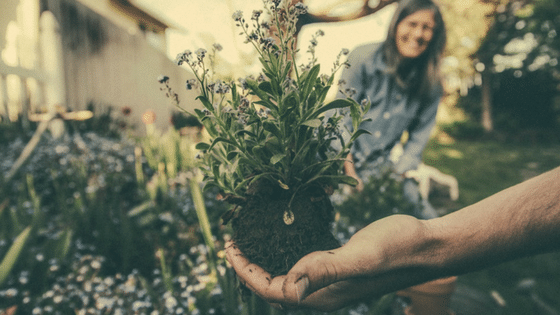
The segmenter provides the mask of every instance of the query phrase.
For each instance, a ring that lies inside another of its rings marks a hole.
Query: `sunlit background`
[[[125,0],[76,0],[70,1],[48,0],[5,0],[0,16],[0,48],[2,73],[0,94],[2,98],[0,112],[4,119],[13,121],[27,112],[41,112],[57,104],[72,110],[81,110],[102,104],[119,107],[128,106],[134,109],[132,115],[137,118],[147,110],[154,111],[157,117],[156,124],[164,128],[171,109],[160,105],[166,102],[152,78],[161,74],[170,76],[172,86],[183,93],[186,100],[194,99],[181,87],[190,75],[188,69],[175,69],[172,64],[176,55],[187,49],[209,48],[218,43],[224,48],[217,56],[216,73],[225,78],[236,78],[258,73],[260,69],[255,53],[250,45],[245,44],[232,18],[233,13],[238,10],[243,11],[248,20],[252,10],[263,8],[262,0]],[[558,77],[558,59],[556,19],[546,16],[549,4],[554,6],[553,1],[542,1],[541,8],[534,13],[535,6],[518,1],[457,1],[441,0],[440,5],[447,24],[448,44],[442,68],[445,78],[445,86],[450,95],[466,96],[473,89],[483,85],[483,73],[506,73],[513,78],[525,78],[533,73],[546,72]],[[396,7],[394,2],[371,15],[342,22],[316,23],[304,26],[298,36],[299,53],[297,61],[304,64],[309,56],[305,54],[312,34],[320,29],[326,34],[317,41],[316,56],[324,73],[328,73],[334,60],[342,48],[352,49],[364,43],[381,41],[385,38],[389,22]],[[310,14],[324,14],[330,17],[341,17],[358,11],[366,4],[372,9],[382,2],[374,0],[306,0]],[[56,46],[57,40],[40,40],[42,26],[39,15],[46,10],[52,11],[60,26],[60,47]],[[447,122],[466,118],[460,112],[453,109],[456,98],[447,98],[438,118]],[[483,128],[490,130],[493,126],[487,121]],[[485,42],[486,32],[493,38]],[[193,102],[187,101],[187,107],[195,106]],[[42,43],[50,43],[52,47],[44,47]],[[56,79],[63,84],[53,84]]]
[[[135,0],[141,5],[160,14],[172,21],[182,29],[171,29],[167,32],[169,57],[174,58],[176,54],[188,49],[192,50],[201,47],[210,47],[214,43],[220,43],[224,48],[220,56],[236,70],[242,73],[247,70],[240,66],[256,60],[247,60],[243,58],[251,57],[252,47],[243,43],[244,37],[238,34],[239,30],[235,26],[232,16],[235,11],[242,10],[248,18],[253,10],[262,9],[262,0],[193,0],[189,1],[173,0],[162,1],[146,0]],[[380,41],[385,38],[388,24],[397,4],[393,4],[377,13],[359,20],[348,22],[326,23],[304,27],[299,36],[299,46],[304,53],[311,37],[319,28],[325,32],[325,36],[320,39],[316,51],[318,59],[326,73],[342,48],[352,49],[361,44],[369,42]],[[331,14],[342,14],[355,11],[363,1],[330,1],[339,5]],[[329,1],[322,1],[313,0],[305,2],[311,11],[320,10],[321,6],[328,5]]]

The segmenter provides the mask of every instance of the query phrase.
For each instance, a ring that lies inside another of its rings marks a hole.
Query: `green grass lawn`
[[[547,144],[505,143],[491,140],[475,141],[457,141],[451,144],[440,144],[434,139],[428,145],[424,153],[424,162],[456,177],[459,183],[460,193],[459,200],[454,203],[434,195],[435,206],[453,211],[476,202],[506,188],[554,168],[560,165],[560,144]],[[540,298],[560,312],[560,253],[556,252],[518,260],[481,271],[460,276],[459,282],[485,292],[497,291],[504,299],[507,305],[502,309],[501,314],[541,314],[533,310],[533,304],[528,296],[517,292],[516,287],[520,280],[531,278],[536,280],[536,292]]]

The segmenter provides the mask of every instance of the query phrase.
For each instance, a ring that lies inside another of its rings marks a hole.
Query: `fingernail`
[[[305,297],[304,294],[307,289],[309,285],[309,280],[307,277],[303,277],[301,278],[295,282],[297,298],[298,299],[298,303],[302,301]]]

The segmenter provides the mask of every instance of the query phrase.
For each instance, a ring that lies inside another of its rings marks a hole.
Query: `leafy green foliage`
[[[348,195],[342,202],[335,204],[335,210],[341,215],[341,220],[340,224],[345,224],[360,229],[369,224],[382,218],[395,214],[404,214],[413,215],[415,205],[404,196],[403,178],[395,174],[390,165],[381,165],[379,169],[378,173],[368,178],[362,191]]]
[[[8,276],[10,272],[15,264],[20,253],[24,247],[27,240],[32,227],[28,227],[18,235],[10,248],[3,259],[0,264],[0,284],[2,284]]]
[[[212,64],[218,45],[207,57],[206,50],[200,49],[193,53],[187,50],[176,58],[178,65],[187,64],[193,71],[197,82],[187,81],[187,88],[198,86],[200,94],[197,98],[204,108],[193,110],[210,136],[210,142],[200,142],[196,148],[204,152],[201,169],[207,181],[207,187],[216,186],[227,195],[244,198],[251,183],[258,179],[266,180],[294,193],[306,185],[335,186],[340,183],[356,184],[355,180],[342,174],[341,168],[353,140],[364,132],[357,128],[362,121],[363,116],[369,109],[369,104],[360,104],[349,98],[325,102],[328,91],[332,84],[335,71],[344,65],[337,61],[331,75],[320,76],[320,67],[312,57],[310,64],[300,67],[294,64],[296,48],[294,33],[297,16],[305,12],[306,8],[300,3],[290,7],[288,3],[280,4],[264,1],[273,25],[260,20],[262,11],[253,11],[251,28],[239,10],[232,16],[250,44],[257,50],[262,67],[262,74],[256,79],[250,77],[237,82],[213,81],[211,69],[205,67],[208,61]],[[348,139],[343,139],[341,127],[342,112],[349,112],[352,118],[353,131]],[[167,84],[165,76],[160,82]]]

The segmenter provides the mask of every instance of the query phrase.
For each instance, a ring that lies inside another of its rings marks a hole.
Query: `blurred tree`
[[[516,0],[497,4],[493,22],[484,40],[474,55],[475,68],[481,74],[482,124],[486,131],[492,131],[494,122],[492,110],[495,105],[492,100],[498,100],[503,102],[507,99],[511,103],[503,104],[504,109],[521,115],[509,115],[509,119],[519,119],[524,116],[530,115],[530,120],[524,124],[530,127],[538,123],[535,115],[550,119],[553,112],[553,96],[559,92],[560,75],[558,60],[560,56],[560,39],[557,34],[560,29],[560,0]],[[497,92],[502,87],[499,95],[505,96],[498,99],[493,93]],[[504,97],[517,95],[517,103],[510,98]],[[507,87],[517,86],[518,90]],[[520,88],[526,94],[520,94]],[[531,97],[523,97],[523,95],[531,95]],[[554,124],[554,120],[547,124]],[[518,84],[522,81],[526,84]]]
[[[491,24],[498,6],[509,0],[465,0],[461,1],[449,0],[439,0],[438,2],[445,20],[448,34],[448,40],[443,67],[444,74],[447,79],[447,84],[448,91],[460,90],[464,94],[473,83],[477,74],[473,65],[472,56],[477,50],[484,38]],[[299,29],[304,26],[315,23],[336,22],[341,22],[353,20],[375,13],[387,6],[399,2],[395,0],[297,0],[291,0],[295,3],[301,1],[309,6],[309,12],[301,17],[298,24]]]

